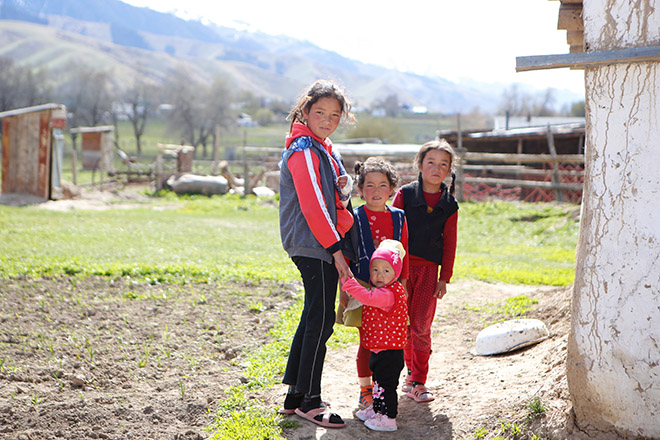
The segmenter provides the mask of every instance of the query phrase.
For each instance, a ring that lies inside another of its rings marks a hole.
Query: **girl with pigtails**
[[[429,359],[432,351],[431,328],[435,313],[437,301],[447,293],[447,286],[452,276],[456,251],[457,233],[458,204],[454,196],[454,184],[455,176],[452,170],[455,164],[455,154],[449,143],[442,139],[425,143],[417,153],[414,163],[419,172],[418,180],[403,186],[394,197],[393,206],[404,210],[408,224],[410,263],[408,280],[406,285],[410,323],[408,340],[404,352],[405,363],[408,370],[402,389],[408,397],[418,402],[428,402],[434,400],[434,395],[425,387],[429,370]],[[443,182],[451,172],[452,178],[451,188]]]

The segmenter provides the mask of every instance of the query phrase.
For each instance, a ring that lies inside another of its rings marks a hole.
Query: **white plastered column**
[[[616,433],[620,435],[660,438],[660,112],[660,62],[623,63],[587,68],[585,72],[586,105],[587,109],[586,170],[573,299],[571,334],[569,338],[567,370],[569,388],[578,426],[582,429]],[[585,42],[589,50],[610,50],[634,46],[657,45],[660,38],[660,0],[634,1],[611,1],[583,0]]]

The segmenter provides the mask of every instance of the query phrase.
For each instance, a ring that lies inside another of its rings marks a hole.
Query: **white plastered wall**
[[[567,370],[569,387],[578,425],[583,429],[660,439],[660,113],[660,63],[623,63],[607,66],[586,68],[585,75],[587,116],[586,163],[587,170],[583,195],[581,228],[577,256]],[[660,0],[614,1],[583,0],[583,13],[587,50],[607,50],[638,46],[657,45],[660,38]]]

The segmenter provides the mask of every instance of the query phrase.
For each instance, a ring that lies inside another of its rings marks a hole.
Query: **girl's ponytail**
[[[361,172],[362,169],[364,165],[363,162],[357,161],[354,166],[354,171],[356,175],[356,176],[360,176]]]
[[[451,195],[455,195],[455,184],[456,176],[455,172],[453,172],[451,173],[452,179],[450,189],[450,191]]]

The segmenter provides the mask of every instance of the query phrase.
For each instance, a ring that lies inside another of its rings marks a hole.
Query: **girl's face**
[[[377,287],[381,287],[390,284],[394,280],[395,276],[395,272],[391,265],[386,261],[382,259],[376,258],[371,261],[370,268],[370,276],[371,284]]]
[[[303,110],[303,116],[306,120],[306,124],[315,136],[323,140],[330,136],[335,131],[339,124],[341,119],[342,113],[341,105],[337,99],[332,97],[324,97],[319,99],[307,110]]]
[[[363,186],[358,188],[361,195],[364,198],[366,207],[372,211],[384,211],[386,202],[392,196],[392,188],[386,174],[379,172],[370,172],[365,175]]]
[[[441,183],[445,180],[451,169],[451,155],[445,151],[435,149],[431,149],[426,154],[422,162],[418,167],[420,172],[421,172],[425,191],[430,192],[436,192],[441,188]]]

